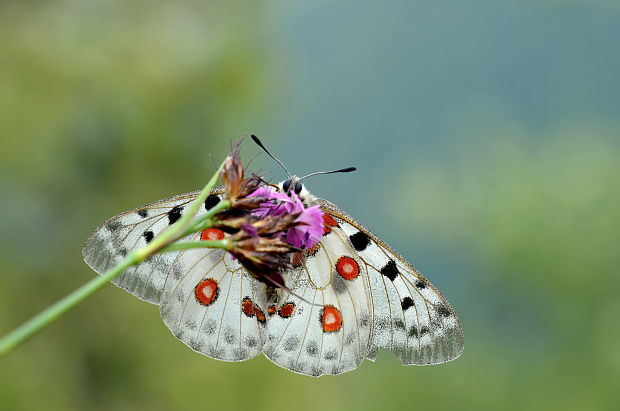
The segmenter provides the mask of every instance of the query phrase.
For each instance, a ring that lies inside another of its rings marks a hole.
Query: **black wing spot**
[[[421,289],[422,289],[426,288],[426,284],[422,281],[421,280],[417,280],[415,284],[416,288]]]
[[[399,274],[399,272],[395,262],[393,260],[389,260],[384,267],[380,270],[381,274],[382,274],[387,277],[392,281],[394,281]]]
[[[137,213],[140,217],[145,218],[148,216],[148,212],[147,209],[140,209],[142,210],[138,210]]]
[[[173,224],[181,218],[181,212],[184,208],[180,206],[174,206],[168,213],[169,224],[171,225]]]
[[[445,317],[450,317],[452,314],[448,307],[442,304],[438,306],[437,307],[437,311],[440,316]]]
[[[144,232],[143,235],[145,239],[147,244],[149,243],[153,240],[154,236],[154,235],[153,231],[149,231],[151,230]]]
[[[405,311],[414,305],[412,298],[407,296],[403,299],[401,304],[403,312],[404,311]]]
[[[364,233],[360,231],[357,232],[349,237],[351,242],[356,250],[358,251],[362,251],[366,249],[370,243],[370,239],[369,236]]]
[[[220,198],[218,195],[212,194],[208,196],[205,201],[205,208],[206,210],[210,210],[212,208],[220,202]]]

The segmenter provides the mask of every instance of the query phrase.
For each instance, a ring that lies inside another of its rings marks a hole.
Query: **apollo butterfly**
[[[323,214],[323,235],[313,247],[291,256],[292,268],[281,275],[288,289],[271,287],[250,275],[234,257],[220,249],[190,249],[154,255],[140,265],[131,268],[112,282],[143,300],[160,306],[162,319],[175,336],[197,352],[223,361],[244,361],[262,353],[275,363],[294,372],[314,376],[343,373],[355,369],[367,358],[374,361],[379,348],[384,348],[394,352],[405,366],[443,363],[457,358],[464,349],[463,334],[458,318],[449,303],[419,272],[386,244],[335,205],[310,194],[298,177],[290,177],[276,186],[278,192],[295,191],[306,206],[319,205]],[[86,263],[99,274],[120,262],[130,252],[145,245],[179,218],[198,192],[193,192],[161,200],[112,217],[95,230],[86,242],[83,252]],[[197,216],[203,214],[221,201],[225,190],[217,189],[211,192]],[[191,235],[187,240],[220,239],[227,235],[219,230],[211,228]]]

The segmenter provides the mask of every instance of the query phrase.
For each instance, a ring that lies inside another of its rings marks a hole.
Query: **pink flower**
[[[312,247],[319,242],[324,232],[323,221],[323,213],[318,205],[315,205],[303,211],[295,221],[300,223],[300,224],[289,229],[285,238],[286,241],[298,248],[306,249]]]
[[[296,225],[288,229],[286,233],[281,233],[285,241],[297,248],[305,249],[310,248],[320,241],[324,231],[323,222],[323,213],[318,205],[306,208],[297,194],[293,192],[289,195],[275,191],[267,187],[260,187],[247,197],[261,197],[265,200],[251,213],[259,217],[274,216],[280,216],[284,214],[290,214],[297,215],[295,221]]]
[[[258,207],[252,211],[252,214],[259,217],[263,217],[270,215],[278,216],[287,213],[299,212],[303,211],[303,204],[301,204],[301,209],[295,205],[292,199],[284,193],[277,192],[267,187],[260,187],[252,193],[247,196],[250,197],[259,197],[263,198],[263,202]]]

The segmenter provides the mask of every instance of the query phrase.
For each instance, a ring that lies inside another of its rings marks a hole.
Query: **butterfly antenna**
[[[252,134],[251,137],[258,146],[260,147],[274,160],[284,169],[289,177],[289,178],[292,177],[291,173],[287,170],[283,163],[269,152],[258,138],[256,135]]]
[[[246,167],[246,169],[250,167],[250,166],[253,162],[258,156],[259,153],[255,154],[247,163],[245,169]]]
[[[315,172],[299,178],[300,181],[306,178],[311,177],[317,175],[325,174],[342,173],[351,172],[356,170],[356,167],[348,167],[346,168],[337,170],[329,171]]]
[[[209,154],[208,154],[212,164],[214,171],[217,171],[218,167],[218,165],[217,165],[213,156],[210,152]]]
[[[256,175],[256,176],[259,180],[260,181],[264,184],[268,186],[270,186],[275,188],[279,187],[277,185],[270,183],[264,179],[264,178],[259,175]]]

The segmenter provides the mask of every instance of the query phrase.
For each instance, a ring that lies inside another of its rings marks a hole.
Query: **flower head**
[[[293,192],[288,194],[278,192],[266,187],[261,187],[248,197],[260,197],[265,200],[251,213],[261,217],[270,216],[292,215],[296,216],[295,222],[298,224],[288,229],[284,236],[285,241],[298,248],[304,249],[313,247],[320,239],[323,234],[323,213],[318,205],[306,208],[297,194]]]
[[[289,228],[296,225],[295,217],[291,215],[258,217],[248,214],[243,219],[237,218],[233,225],[240,225],[240,229],[230,236],[232,246],[228,251],[256,278],[272,286],[284,286],[280,272],[290,268],[291,264],[290,254],[299,250],[283,239],[282,233]],[[226,222],[221,222],[215,226],[224,229],[230,229],[230,226],[225,226]]]
[[[231,153],[225,161],[221,177],[225,185],[226,196],[232,207],[217,214],[212,226],[227,233],[230,246],[227,250],[240,262],[252,276],[271,286],[285,287],[281,272],[291,268],[291,253],[314,246],[318,242],[323,234],[323,213],[318,206],[306,207],[297,194],[279,192],[255,175],[246,179],[239,154],[239,144],[235,144]]]
[[[318,205],[316,205],[306,209],[298,216],[296,220],[299,224],[288,229],[285,240],[297,248],[305,249],[310,248],[320,241],[324,231],[323,222],[323,213]]]
[[[240,210],[252,209],[261,203],[260,198],[248,197],[251,193],[255,192],[261,185],[262,181],[258,176],[254,175],[249,178],[244,178],[244,170],[239,153],[240,141],[234,145],[233,149],[225,161],[221,174],[221,178],[226,188],[228,198],[231,203],[233,209]]]

